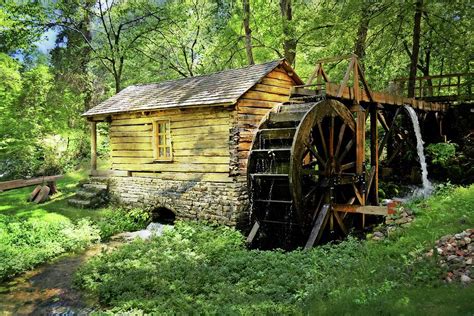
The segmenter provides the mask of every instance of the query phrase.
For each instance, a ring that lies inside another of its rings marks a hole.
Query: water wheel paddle
[[[248,172],[248,179],[252,203],[252,216],[254,221],[258,221],[262,229],[264,237],[273,236],[263,247],[277,247],[288,248],[295,244],[302,245],[311,233],[312,227],[318,226],[315,238],[320,238],[324,231],[328,231],[347,234],[348,227],[347,222],[351,220],[351,215],[345,216],[331,210],[328,205],[336,203],[352,204],[357,200],[354,185],[356,175],[355,170],[355,136],[356,124],[352,114],[345,105],[336,100],[324,100],[316,102],[282,105],[276,111],[269,114],[260,126],[255,136],[249,157]]]

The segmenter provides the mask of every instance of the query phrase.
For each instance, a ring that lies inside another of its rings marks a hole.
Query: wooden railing
[[[415,98],[441,102],[450,101],[473,100],[472,89],[473,81],[474,77],[474,73],[456,73],[454,74],[438,75],[418,77],[415,78]],[[402,95],[408,95],[408,86],[409,78],[400,78],[393,81],[396,93]]]

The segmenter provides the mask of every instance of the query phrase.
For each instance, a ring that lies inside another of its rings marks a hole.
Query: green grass
[[[34,187],[29,187],[7,191],[0,194],[0,280],[6,279],[67,252],[78,251],[94,243],[107,238],[116,233],[128,230],[136,230],[142,228],[148,220],[148,215],[141,211],[128,212],[111,207],[96,209],[78,209],[68,205],[67,199],[73,195],[77,188],[77,183],[87,177],[85,171],[79,171],[68,174],[58,182],[59,193],[54,195],[50,201],[42,204],[29,203],[26,200]]]
[[[445,234],[456,233],[474,225],[474,185],[468,188],[446,188],[430,199],[410,204],[416,215],[416,219],[411,226],[400,230],[382,242],[361,241],[351,238],[339,244],[317,247],[309,251],[298,250],[290,252],[245,250],[243,236],[233,229],[193,223],[177,223],[175,230],[149,242],[138,241],[123,247],[114,252],[95,257],[77,273],[77,284],[92,296],[97,297],[103,306],[111,313],[130,311],[161,314],[191,313],[200,314],[307,314],[340,315],[470,315],[474,309],[474,286],[464,288],[457,284],[446,285],[441,281],[442,270],[436,263],[436,258],[426,258],[423,254],[433,247],[434,241]]]
[[[68,219],[74,221],[87,217],[94,219],[100,218],[105,210],[105,208],[90,210],[92,209],[77,209],[67,204],[67,199],[73,195],[76,191],[78,182],[87,178],[86,171],[80,170],[65,175],[65,177],[57,182],[59,193],[53,196],[51,200],[42,204],[38,204],[27,202],[27,198],[33,190],[34,186],[11,190],[0,193],[0,214],[8,216],[15,216],[23,218],[34,218],[49,221],[53,221],[61,219]]]

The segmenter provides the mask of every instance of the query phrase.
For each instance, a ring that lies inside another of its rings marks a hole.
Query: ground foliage
[[[445,185],[440,187],[437,194],[427,200],[420,200],[409,205],[417,216],[411,226],[400,230],[382,242],[366,242],[351,238],[339,244],[322,246],[307,251],[299,250],[290,252],[249,250],[245,249],[243,236],[232,228],[191,223],[178,222],[174,230],[149,242],[136,241],[115,251],[95,257],[80,269],[76,277],[76,284],[90,294],[97,297],[102,305],[111,313],[130,311],[163,314],[189,313],[206,314],[338,314],[411,313],[415,312],[461,314],[472,311],[474,291],[472,286],[464,289],[456,285],[446,285],[441,281],[442,269],[436,265],[436,258],[426,258],[422,255],[433,246],[436,239],[448,233],[454,233],[473,226],[474,186],[466,188]]]
[[[67,203],[67,198],[74,194],[75,185],[79,179],[85,177],[84,173],[76,172],[67,176],[64,180],[60,180],[58,186],[60,193],[56,194],[52,200],[40,205],[26,202],[26,197],[31,193],[31,188],[24,188],[0,193],[0,281],[32,268],[39,264],[54,258],[64,253],[80,251],[94,243],[107,240],[111,236],[120,232],[142,229],[148,221],[148,213],[138,210],[127,211],[112,207],[93,210],[71,208]]]

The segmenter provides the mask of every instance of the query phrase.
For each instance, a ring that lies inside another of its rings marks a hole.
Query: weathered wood
[[[91,170],[96,170],[97,168],[97,123],[95,122],[90,122],[91,136]]]
[[[125,119],[123,115],[120,116],[120,119],[113,119],[111,123],[112,126],[129,125],[134,125],[151,124],[154,120],[165,119],[169,119],[173,122],[185,122],[194,121],[202,119],[213,119],[228,118],[231,112],[220,110],[222,111],[205,112],[197,111],[193,114],[180,112],[176,113],[169,113],[166,111],[157,112],[152,115],[145,116],[141,116],[129,117],[127,115]]]
[[[424,101],[385,93],[372,91],[373,102],[382,104],[403,106],[407,104],[411,105],[414,109],[420,109],[426,111],[443,111],[443,112],[448,110],[448,106],[445,104]],[[330,97],[352,100],[354,99],[354,91],[353,87],[344,87],[342,94],[339,98],[338,93],[340,88],[338,84],[328,82],[326,85],[326,95]],[[363,89],[359,91],[361,96],[360,100],[364,102],[370,102],[370,98],[367,92]]]
[[[227,164],[231,161],[229,157],[222,157],[216,156],[208,157],[194,156],[196,157],[188,156],[178,156],[173,159],[173,163],[180,163],[203,164]],[[153,158],[129,157],[112,157],[112,164],[147,164],[154,163]]]
[[[261,81],[262,84],[264,84],[278,87],[285,88],[291,88],[295,83],[289,81],[285,81],[268,77],[264,77]]]
[[[318,242],[322,235],[323,229],[325,226],[327,222],[329,216],[330,205],[328,204],[324,204],[317,216],[312,229],[310,233],[309,237],[304,247],[304,249],[308,249],[312,248],[314,244]]]
[[[258,221],[255,221],[249,234],[247,237],[246,242],[247,244],[251,244],[257,233],[260,227],[260,225]]]
[[[277,101],[269,101],[255,100],[243,98],[239,100],[238,105],[238,107],[239,111],[241,107],[246,107],[259,108],[270,109],[274,107],[279,104],[281,104]]]
[[[190,157],[191,160],[195,156],[201,156],[205,157],[214,156],[229,156],[229,149],[227,148],[207,148],[205,149],[189,149],[175,150],[174,155],[176,157],[182,156],[185,157]]]
[[[292,83],[294,82],[293,79],[286,74],[281,72],[276,71],[272,71],[266,76],[267,78],[276,79],[283,81],[289,82]]]
[[[253,89],[253,90],[277,94],[285,96],[288,96],[290,91],[289,88],[283,88],[275,86],[262,84],[257,84]]]
[[[379,199],[378,195],[379,183],[379,159],[378,134],[378,130],[377,121],[378,123],[377,114],[377,104],[372,104],[370,107],[370,120],[371,154],[371,165],[373,169],[373,174],[371,174],[371,180],[369,184],[369,189],[366,193],[370,195],[370,197],[372,204],[377,205]]]
[[[135,125],[115,126],[111,126],[110,129],[111,132],[137,132],[152,131],[152,124],[151,123],[149,124],[139,125]]]
[[[277,94],[270,93],[258,91],[253,91],[251,90],[244,94],[243,98],[246,99],[261,101],[262,101],[284,102],[289,100],[289,98],[290,97]]]
[[[340,204],[337,204],[333,205],[333,211],[337,212],[356,213],[372,215],[388,215],[388,210],[387,206],[378,206],[366,205],[364,206],[358,205]]]
[[[147,158],[151,158],[153,157],[153,153],[152,150],[144,150],[136,151],[138,150],[133,151],[119,150],[114,150],[109,154],[113,157],[128,157]]]
[[[229,172],[229,164],[201,164],[179,163],[174,163],[158,162],[160,163],[144,164],[113,164],[112,168],[117,170],[138,171],[157,171],[180,172],[214,172],[218,173],[221,172],[225,173]]]
[[[42,187],[42,186],[39,185],[35,187],[35,188],[30,195],[27,200],[28,202],[32,202],[36,197],[40,191]]]
[[[110,137],[110,143],[151,143],[152,139],[151,135],[149,136],[136,136],[138,137],[130,136],[123,136],[119,137],[113,136]]]
[[[55,176],[48,176],[40,177],[29,179],[23,179],[0,182],[0,191],[2,191],[19,188],[35,185],[40,184],[46,184],[47,182],[56,181],[64,177],[62,176],[64,175],[57,175]]]
[[[44,185],[45,186],[42,186],[39,192],[34,199],[33,202],[37,204],[45,202],[48,198],[49,197],[50,189],[48,186]]]

